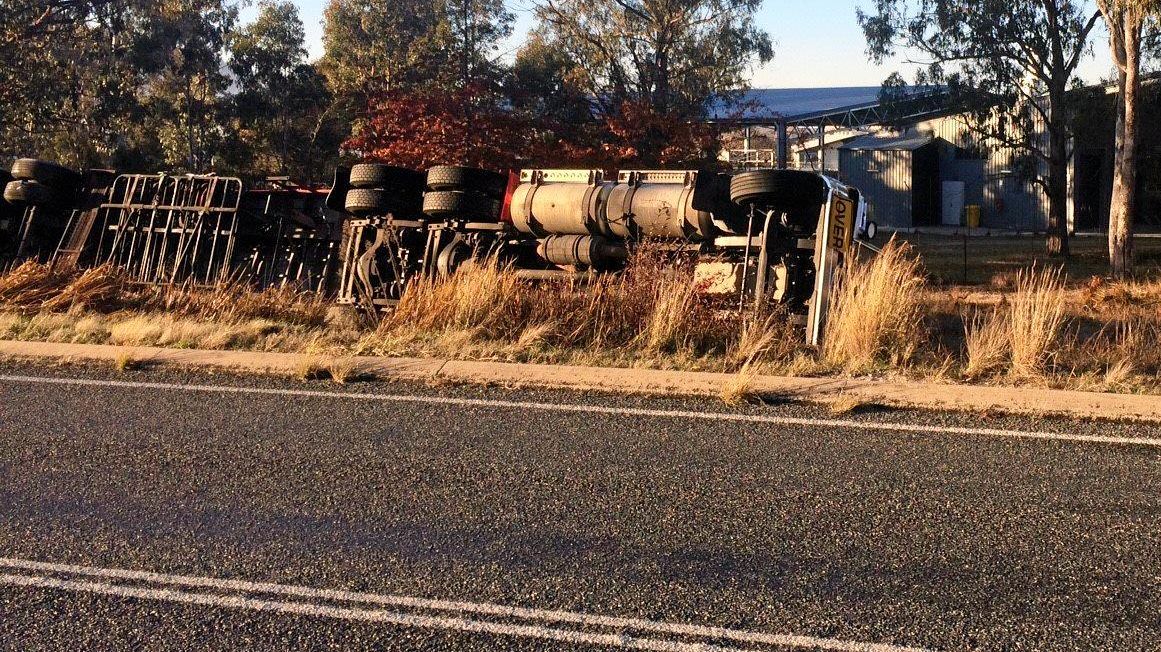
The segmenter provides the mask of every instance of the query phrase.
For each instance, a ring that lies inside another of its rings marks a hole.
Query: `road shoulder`
[[[758,376],[747,379],[750,393],[772,400],[797,401],[826,404],[838,401],[895,407],[987,413],[992,412],[1026,415],[1161,423],[1161,398],[1155,396],[1086,392],[1029,387],[1001,387],[943,384],[871,378],[805,378]],[[512,387],[531,387],[654,395],[695,396],[719,396],[728,384],[736,381],[734,374],[504,363],[500,362],[410,358],[357,357],[350,360],[357,373],[384,379],[438,383],[466,383]],[[132,361],[142,364],[225,369],[238,372],[293,375],[312,359],[309,355],[271,352],[221,351],[125,346],[49,343],[0,340],[0,358],[66,361]]]

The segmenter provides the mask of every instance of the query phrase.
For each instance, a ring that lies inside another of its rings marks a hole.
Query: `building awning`
[[[878,135],[867,135],[852,140],[842,145],[839,149],[853,151],[914,151],[940,140],[934,136],[922,135],[888,136]]]

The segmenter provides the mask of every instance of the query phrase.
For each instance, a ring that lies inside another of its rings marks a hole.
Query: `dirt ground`
[[[931,283],[937,285],[993,286],[1000,290],[1009,287],[1016,272],[1033,264],[1055,268],[1062,262],[1046,255],[1044,235],[1008,236],[951,236],[923,233],[901,234],[896,238],[912,245],[922,258]],[[1091,278],[1105,276],[1108,271],[1107,241],[1101,236],[1072,237],[1070,244],[1072,255],[1063,265],[1064,273],[1072,283],[1087,283]],[[1161,237],[1146,237],[1135,240],[1140,277],[1147,278],[1161,277]]]

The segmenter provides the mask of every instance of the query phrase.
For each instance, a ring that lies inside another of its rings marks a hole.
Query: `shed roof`
[[[910,134],[899,136],[868,135],[857,138],[842,145],[840,149],[856,151],[914,151],[933,143],[937,140],[934,136]]]
[[[739,106],[744,108],[741,112],[743,117],[776,117],[795,118],[842,108],[865,106],[878,104],[881,87],[876,86],[862,87],[752,89],[744,92],[739,99]],[[712,109],[711,116],[715,119],[724,119],[735,116],[738,108],[719,104]]]
[[[882,86],[860,86],[856,87],[758,89],[747,90],[740,94],[736,103],[717,102],[711,106],[708,118],[715,121],[728,120],[751,124],[770,124],[781,121],[793,124],[809,124],[825,121],[835,124],[850,122],[846,126],[877,123],[882,119],[880,114]],[[933,86],[914,86],[903,90],[900,99],[916,105],[909,108],[924,114],[944,109],[945,88]]]

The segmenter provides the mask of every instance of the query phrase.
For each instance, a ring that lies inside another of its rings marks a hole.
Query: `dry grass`
[[[946,288],[937,293],[927,290],[918,265],[905,245],[891,243],[882,255],[862,261],[845,272],[834,294],[827,341],[820,352],[803,345],[801,329],[779,312],[738,313],[732,301],[717,304],[697,291],[690,257],[644,246],[623,273],[556,282],[525,283],[514,271],[485,262],[464,265],[450,278],[413,284],[396,310],[373,328],[318,296],[286,288],[255,292],[243,286],[150,288],[129,284],[114,270],[63,271],[28,263],[0,276],[0,338],[65,342],[295,352],[312,361],[299,376],[347,382],[356,374],[347,358],[357,354],[432,356],[526,362],[737,372],[721,390],[723,400],[733,404],[754,400],[757,374],[811,375],[878,372],[917,378],[962,379],[991,383],[1036,382],[1042,385],[1108,391],[1161,392],[1161,281],[1149,278],[1117,283],[1094,277],[1068,284],[1059,272],[1032,269],[1003,275],[995,289]]]
[[[1015,290],[1010,299],[1009,319],[1012,372],[1016,375],[1027,377],[1039,375],[1043,370],[1059,339],[1064,322],[1065,302],[1064,286],[1059,270],[1042,270],[1030,269],[1017,275]]]
[[[30,310],[38,310],[44,302],[59,294],[67,280],[63,275],[46,266],[31,262],[26,262],[0,277],[0,304],[7,307]]]
[[[358,366],[355,358],[350,356],[344,356],[329,359],[325,366],[326,371],[330,378],[336,383],[341,385],[349,382],[357,377]]]
[[[374,339],[365,341],[362,350],[369,353],[422,354],[527,361],[555,361],[692,366],[720,364],[722,354],[735,345],[741,323],[737,315],[721,312],[696,290],[690,261],[670,253],[646,248],[623,273],[576,280],[532,283],[521,280],[515,271],[490,262],[466,263],[450,277],[419,282],[409,287],[398,306],[381,324]]]
[[[856,261],[841,273],[839,285],[832,293],[822,354],[824,362],[854,373],[869,371],[884,365],[901,366],[911,361],[922,338],[922,319],[924,311],[922,300],[924,283],[918,259],[912,254],[909,246],[892,240],[885,246],[880,254],[866,261]]]
[[[60,270],[34,262],[27,262],[0,277],[0,308],[29,313],[46,313],[80,310],[108,313],[124,310],[140,312],[157,312],[175,316],[194,317],[217,322],[253,319],[270,319],[303,326],[322,326],[326,321],[330,302],[316,294],[285,287],[255,291],[242,284],[224,284],[212,287],[174,286],[153,287],[130,284],[123,273],[109,265],[85,270],[66,269]]]
[[[966,361],[963,372],[964,377],[968,379],[982,378],[1003,368],[1009,360],[1011,348],[1011,336],[1010,325],[1006,317],[1006,313],[1000,309],[993,309],[989,311],[977,311],[971,318],[964,320]]]
[[[130,353],[120,353],[114,361],[114,366],[117,371],[121,373],[124,373],[137,367],[137,361]]]
[[[293,370],[293,376],[300,381],[314,380],[324,376],[326,369],[323,363],[318,357],[308,355],[304,355],[299,357]]]
[[[757,370],[752,364],[746,363],[738,371],[729,377],[722,385],[719,396],[724,403],[732,408],[743,404],[757,402],[761,398],[756,389],[755,382],[758,375]]]

